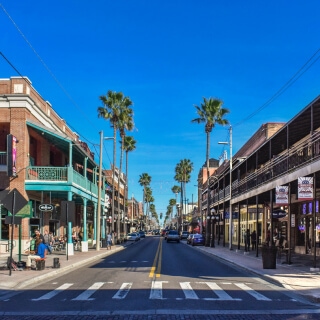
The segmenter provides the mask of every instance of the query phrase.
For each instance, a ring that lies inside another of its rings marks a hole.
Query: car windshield
[[[136,236],[136,234],[134,233],[129,233],[128,236]]]
[[[171,235],[178,234],[177,231],[170,231],[169,234]]]

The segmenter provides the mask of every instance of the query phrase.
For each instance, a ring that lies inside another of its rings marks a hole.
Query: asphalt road
[[[88,315],[95,316],[95,319],[165,319],[182,319],[187,315],[189,319],[248,319],[273,319],[315,319],[319,319],[319,305],[314,305],[291,292],[268,282],[239,268],[238,269],[183,243],[168,243],[159,237],[148,237],[129,246],[125,249],[107,257],[94,264],[88,265],[19,293],[7,300],[0,302],[1,319],[44,319],[48,318],[63,319],[67,314],[69,319],[86,319]]]

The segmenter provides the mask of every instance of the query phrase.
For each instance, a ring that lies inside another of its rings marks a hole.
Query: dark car
[[[204,245],[205,243],[205,239],[203,235],[199,234],[194,234],[191,241],[191,245],[193,246],[200,245]]]
[[[145,236],[146,236],[144,231],[140,230],[139,232],[140,238],[145,238]]]
[[[187,239],[190,233],[187,231],[182,231],[180,235],[180,239],[182,240],[183,239]]]

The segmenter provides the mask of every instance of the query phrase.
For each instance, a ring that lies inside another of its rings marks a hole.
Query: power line
[[[315,58],[315,56],[319,53],[320,49],[320,48],[316,50],[316,51],[307,61],[283,86],[255,111],[241,121],[235,124],[233,127],[239,126],[241,124],[252,118],[255,115],[265,108],[270,104],[282,94],[300,78],[306,71],[310,69],[313,64],[315,64],[320,57],[320,54],[319,56]]]
[[[86,113],[81,109],[68,92],[56,77],[41,57],[21,30],[0,2],[0,6],[9,19],[11,21],[22,37],[40,61],[50,75],[58,85],[63,92],[72,103],[84,116],[94,129],[98,131],[98,130],[95,126],[86,115]],[[5,59],[14,69],[20,76],[22,76],[20,72],[11,64],[7,58],[5,58],[3,54],[2,55]]]

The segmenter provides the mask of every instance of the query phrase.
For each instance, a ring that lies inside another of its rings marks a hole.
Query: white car
[[[127,241],[136,241],[140,240],[140,238],[138,234],[136,233],[131,233],[127,234],[127,238],[126,236]]]

